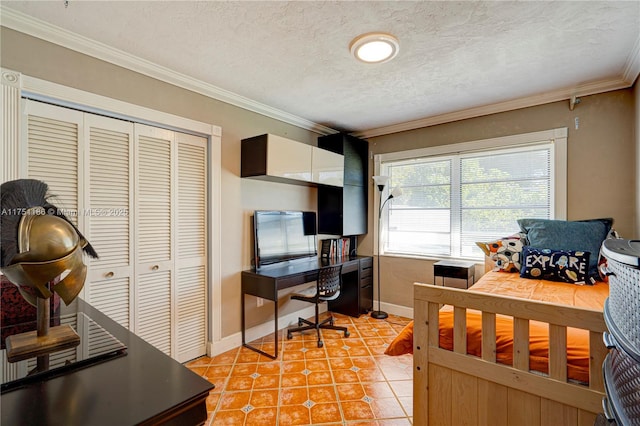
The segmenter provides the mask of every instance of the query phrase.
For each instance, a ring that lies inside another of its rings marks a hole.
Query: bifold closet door
[[[32,101],[25,101],[26,126],[25,126],[27,146],[27,177],[48,183],[51,202],[64,212],[67,217],[77,226],[81,228],[83,224],[82,209],[83,203],[80,196],[81,190],[79,177],[82,172],[82,165],[78,158],[82,148],[79,142],[83,129],[83,114],[77,111]],[[79,349],[73,348],[51,354],[50,362],[51,368],[62,366],[69,360],[75,360]],[[27,371],[31,371],[37,364],[34,358],[17,364],[25,364]],[[61,324],[68,324],[75,328],[77,322],[75,318],[62,318]]]
[[[180,133],[176,133],[177,161],[177,205],[175,223],[176,237],[177,241],[175,267],[176,280],[175,293],[176,359],[182,363],[206,353],[207,329],[207,243],[207,222],[206,217],[207,207],[207,144],[205,138]]]
[[[85,139],[89,145],[84,151],[85,177],[85,210],[86,236],[99,255],[99,259],[85,258],[89,269],[85,289],[84,297],[93,306],[128,329],[133,329],[135,320],[132,297],[134,244],[132,240],[133,212],[133,123],[85,113]]]
[[[182,362],[206,354],[208,302],[207,193],[208,166],[207,159],[207,139],[195,136],[27,100],[25,104],[25,124],[22,138],[27,141],[27,176],[45,181],[49,185],[53,200],[81,230],[99,254],[99,259],[85,258],[88,272],[82,297],[92,305],[170,356]]]
[[[136,279],[135,300],[136,324],[134,330],[136,334],[167,354],[172,356],[172,325],[175,321],[172,308],[174,231],[175,192],[173,183],[172,162],[175,155],[174,132],[144,125],[135,124],[135,147],[136,151],[135,198],[136,224],[134,228],[134,238],[136,242]]]
[[[83,131],[83,112],[31,101],[25,101],[26,129],[27,151],[27,174],[29,178],[41,180],[48,184],[52,204],[63,210],[71,221],[82,229],[81,200],[79,195],[82,191],[79,178],[82,172],[79,156],[80,148],[79,139]]]

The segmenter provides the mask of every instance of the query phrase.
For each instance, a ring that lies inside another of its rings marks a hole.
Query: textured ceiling
[[[50,2],[2,1],[3,7],[19,12],[257,102],[335,129],[362,132],[367,130],[523,98],[531,98],[548,92],[572,90],[609,81],[627,81],[627,86],[636,78],[640,35],[640,1],[570,2],[469,2],[386,1],[202,2],[123,2],[69,1],[67,8],[61,0]],[[400,40],[400,53],[393,61],[376,65],[360,63],[350,56],[348,45],[355,36],[372,31],[393,33]]]

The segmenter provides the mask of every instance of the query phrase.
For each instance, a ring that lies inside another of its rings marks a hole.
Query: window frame
[[[568,129],[565,127],[535,132],[443,145],[374,155],[374,175],[380,175],[383,163],[394,161],[402,161],[425,157],[444,157],[450,155],[461,155],[499,149],[521,148],[530,145],[544,144],[551,143],[553,147],[551,151],[551,171],[553,185],[552,189],[551,208],[554,219],[566,220],[567,212],[567,149]],[[392,252],[385,252],[380,242],[380,236],[385,234],[388,225],[383,217],[380,229],[378,213],[374,214],[373,253],[377,255],[404,257],[415,257],[429,259],[453,259],[455,257],[430,255],[410,255]],[[373,200],[374,212],[379,212],[380,200],[385,200],[392,188],[386,187],[381,195],[374,184]]]

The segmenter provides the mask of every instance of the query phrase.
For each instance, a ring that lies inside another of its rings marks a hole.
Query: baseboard
[[[413,318],[414,313],[413,308],[400,305],[391,304],[389,303],[381,302],[380,306],[382,310],[388,313],[409,318]],[[377,307],[377,302],[378,301],[374,302],[374,307]]]
[[[224,338],[217,342],[209,342],[207,349],[208,356],[214,356],[238,347],[242,345],[242,335],[240,331]],[[310,318],[315,316],[315,306],[310,306],[304,309],[282,316],[278,318],[278,326],[279,330],[296,325],[299,317],[306,318]],[[269,321],[246,330],[246,341],[250,342],[274,333],[274,320]],[[325,303],[320,306],[320,313],[326,312],[327,308]]]
[[[238,347],[242,345],[242,334],[239,332],[223,338],[217,342],[211,342],[208,344],[207,351],[208,356],[214,356]],[[278,324],[280,330],[297,324],[298,317],[307,318],[312,318],[315,314],[315,307],[311,306],[310,307],[294,312],[278,318]],[[269,321],[246,330],[246,341],[249,342],[273,333],[274,327],[274,320]],[[404,306],[381,302],[381,309],[390,314],[401,316],[409,318],[413,318],[413,308]],[[327,310],[326,304],[321,304],[320,309],[321,314]],[[373,305],[377,308],[377,300]]]

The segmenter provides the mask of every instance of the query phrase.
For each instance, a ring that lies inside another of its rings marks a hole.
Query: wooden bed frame
[[[414,424],[419,426],[434,425],[593,425],[597,414],[602,411],[602,399],[604,395],[602,364],[607,352],[601,337],[606,328],[602,312],[550,303],[479,293],[428,284],[414,283]],[[589,386],[567,381],[566,343],[567,326],[588,330],[590,347]],[[536,374],[529,371],[529,320],[549,323],[549,375]],[[514,318],[514,343],[513,366],[496,363],[495,314],[509,315]],[[466,309],[482,311],[482,358],[467,354],[466,341]],[[443,304],[454,305],[454,351],[439,348],[439,309]]]

